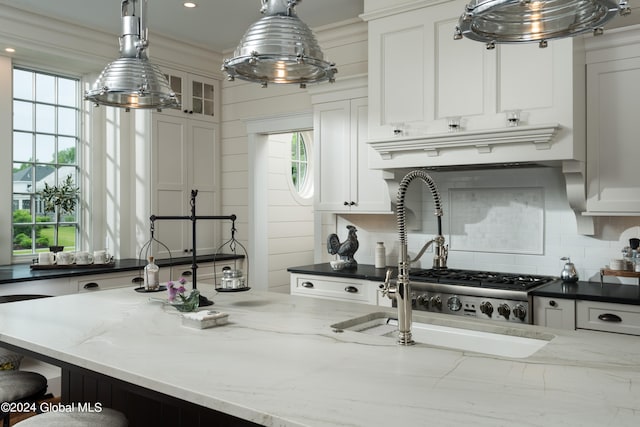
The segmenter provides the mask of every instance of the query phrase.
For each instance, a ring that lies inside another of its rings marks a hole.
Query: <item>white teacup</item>
[[[55,260],[56,260],[56,256],[54,253],[50,252],[43,252],[38,254],[38,264],[41,265],[49,265],[54,264]]]
[[[69,265],[73,263],[74,261],[74,254],[70,252],[59,252],[56,256],[56,261],[58,265]]]
[[[104,264],[109,262],[110,255],[105,251],[107,250],[101,250],[97,251],[94,251],[93,256],[93,260],[94,264]]]
[[[89,264],[93,262],[93,255],[88,252],[84,251],[79,251],[81,252],[76,252],[75,257],[76,264],[81,265],[85,265]]]

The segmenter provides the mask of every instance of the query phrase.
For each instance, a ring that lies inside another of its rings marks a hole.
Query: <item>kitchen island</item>
[[[0,343],[61,365],[67,374],[67,389],[85,389],[83,400],[97,400],[91,385],[95,378],[110,379],[106,384],[141,396],[138,407],[154,425],[207,425],[180,421],[162,404],[180,402],[230,417],[220,426],[246,422],[271,426],[299,426],[466,425],[502,426],[517,423],[530,426],[595,425],[637,426],[640,421],[640,339],[632,336],[584,331],[560,331],[528,325],[511,326],[513,333],[526,336],[555,336],[547,345],[528,358],[515,359],[419,344],[409,347],[396,346],[395,339],[349,331],[335,332],[330,325],[382,309],[374,306],[253,291],[217,294],[205,284],[199,289],[215,302],[214,308],[229,314],[229,324],[203,330],[184,327],[176,310],[149,298],[163,294],[141,294],[125,288],[0,305]],[[420,313],[418,318],[459,328],[481,324],[486,329],[498,327],[475,320],[472,324],[453,316]],[[101,403],[128,411],[137,400],[127,397]],[[137,413],[130,418],[131,426],[145,425]],[[83,384],[78,384],[76,373],[87,374]],[[66,400],[77,401],[73,393],[63,396]]]

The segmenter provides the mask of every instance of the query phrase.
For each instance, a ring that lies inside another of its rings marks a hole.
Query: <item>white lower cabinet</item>
[[[576,303],[576,324],[578,329],[587,329],[608,332],[612,332],[636,335],[640,335],[640,305],[633,305],[599,302],[578,300]]]
[[[346,278],[299,274],[291,273],[291,294],[305,296],[362,303],[367,304],[378,305],[378,300],[377,283],[371,281],[359,279],[350,279]]]
[[[77,285],[68,278],[57,278],[55,279],[37,280],[26,282],[18,282],[10,284],[4,284],[0,286],[0,296],[15,295],[32,295],[36,294],[41,295],[56,296],[77,293]]]
[[[535,325],[543,326],[552,328],[574,330],[576,327],[576,307],[575,300],[571,299],[562,299],[543,297],[534,297],[533,302],[533,321]]]
[[[131,271],[91,275],[71,278],[71,281],[76,284],[76,291],[80,293],[89,292],[125,287],[135,287],[142,286],[141,280],[138,285],[136,281],[140,276],[138,270]]]

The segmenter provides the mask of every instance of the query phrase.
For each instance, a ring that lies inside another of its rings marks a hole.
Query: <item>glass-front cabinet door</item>
[[[170,84],[172,90],[174,91],[181,103],[181,110],[166,109],[162,112],[178,116],[188,116],[213,122],[219,123],[219,92],[220,82],[216,79],[173,70],[166,70],[165,74]]]

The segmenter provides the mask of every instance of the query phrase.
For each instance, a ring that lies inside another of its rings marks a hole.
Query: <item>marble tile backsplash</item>
[[[564,264],[560,257],[569,256],[576,266],[581,280],[599,282],[599,268],[608,265],[611,259],[620,258],[622,247],[629,245],[629,238],[640,237],[640,217],[597,217],[594,236],[578,235],[575,215],[567,201],[564,178],[558,168],[529,168],[456,172],[430,172],[440,191],[443,207],[443,233],[450,246],[448,265],[453,268],[478,269],[559,276]],[[357,226],[360,248],[355,257],[359,263],[373,264],[375,243],[382,240],[387,248],[387,265],[397,265],[399,240],[395,215],[360,215],[338,215],[335,220],[335,232],[346,235],[346,225]],[[419,224],[407,233],[410,256],[415,256],[424,244],[437,233],[436,220],[433,214],[433,202],[429,193],[424,191]],[[638,279],[606,277],[607,282],[638,285]],[[423,269],[431,267],[431,249],[418,262]],[[521,241],[517,239],[534,239],[538,242]],[[323,259],[328,260],[333,257],[325,253]],[[423,185],[417,181],[410,185]]]

